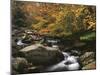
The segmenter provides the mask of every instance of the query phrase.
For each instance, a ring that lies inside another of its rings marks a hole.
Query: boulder
[[[33,44],[35,45],[28,46],[20,50],[20,52],[24,53],[25,55],[25,57],[28,61],[29,62],[35,65],[51,65],[59,62],[64,59],[64,56],[63,55],[58,48],[48,47],[44,46],[40,44]]]
[[[26,73],[27,72],[28,64],[27,60],[25,58],[17,57],[16,58],[12,58],[12,72],[13,74],[18,73]]]
[[[92,69],[97,67],[94,65],[97,65],[93,62],[96,62],[95,53],[96,52],[85,52],[84,54],[80,56],[80,60],[82,64],[83,68],[81,69]],[[92,65],[92,66],[91,67],[91,65]]]
[[[87,70],[92,69],[96,69],[96,62],[95,61],[83,67],[82,70]]]

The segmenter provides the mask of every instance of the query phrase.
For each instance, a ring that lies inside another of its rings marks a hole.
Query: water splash
[[[64,56],[64,60],[56,64],[46,68],[45,71],[47,72],[60,71],[64,71],[75,70],[79,70],[80,69],[80,65],[79,62],[78,62],[76,57],[74,56],[70,56],[70,54],[66,52],[62,52],[62,53]]]

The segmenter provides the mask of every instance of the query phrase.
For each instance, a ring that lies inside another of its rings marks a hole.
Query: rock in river
[[[50,47],[44,46],[40,44],[33,44],[35,45],[28,46],[20,50],[20,52],[24,53],[25,55],[25,57],[28,61],[29,62],[33,63],[35,65],[51,65],[59,62],[64,59],[64,57],[60,50],[57,48]]]
[[[85,52],[81,57],[80,55],[80,59],[82,63],[83,67],[82,69],[85,70],[91,69],[95,69],[96,67],[96,60],[95,56],[96,56],[94,52]]]
[[[28,64],[27,60],[25,58],[17,57],[16,58],[12,58],[12,74],[14,75],[18,73],[26,73],[27,72]]]

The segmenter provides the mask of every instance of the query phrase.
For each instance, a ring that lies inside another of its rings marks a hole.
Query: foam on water
[[[75,56],[71,56],[67,53],[66,52],[62,52],[62,53],[64,56],[64,60],[56,64],[46,68],[45,71],[50,71],[48,72],[53,71],[62,71],[75,70],[79,70],[80,69],[80,65]]]

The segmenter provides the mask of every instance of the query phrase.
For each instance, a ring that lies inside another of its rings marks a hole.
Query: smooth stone
[[[59,62],[64,59],[64,57],[61,51],[57,48],[50,47],[46,46],[46,47],[40,44],[33,44],[35,45],[28,46],[20,50],[20,52],[24,53],[25,54],[25,58],[30,62],[36,65],[49,65],[54,64],[58,62]]]

